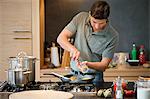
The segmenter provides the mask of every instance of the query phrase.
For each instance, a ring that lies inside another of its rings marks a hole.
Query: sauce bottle
[[[144,49],[144,45],[142,45],[140,46],[139,55],[139,60],[141,65],[144,65],[142,64],[146,63],[145,54]]]

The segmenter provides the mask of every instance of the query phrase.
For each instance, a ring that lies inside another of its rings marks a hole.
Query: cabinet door
[[[27,55],[32,55],[32,41],[31,24],[31,10],[32,0],[0,0],[0,75],[4,75],[6,76],[5,70],[8,69],[9,65],[8,58],[11,56],[15,56],[21,51],[23,51],[27,53]],[[6,78],[5,76],[4,78],[0,77],[0,81],[2,78],[2,80]]]

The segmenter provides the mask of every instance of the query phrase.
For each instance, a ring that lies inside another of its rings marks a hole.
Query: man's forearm
[[[107,67],[108,69],[108,66],[111,61],[111,59],[109,58],[104,58],[99,62],[87,62],[86,64],[89,68],[94,69],[100,71],[105,71],[106,69]]]
[[[87,64],[86,64],[89,68],[94,69],[98,71],[105,71],[105,70],[107,67],[107,65],[100,62],[87,62]]]
[[[76,49],[75,48],[69,41],[70,38],[68,38],[65,36],[61,34],[60,34],[57,39],[57,41],[63,49],[64,49],[70,52],[72,49]]]
[[[80,53],[76,47],[75,49],[75,46],[70,43],[69,40],[71,36],[67,34],[72,34],[67,32],[70,32],[67,30],[65,30],[58,36],[57,41],[59,43],[62,48],[70,52],[70,57],[74,58],[73,59],[73,60],[77,60],[79,57]]]
[[[74,47],[68,40],[69,39],[65,39],[61,38],[59,39],[58,37],[57,41],[62,48],[70,52]]]

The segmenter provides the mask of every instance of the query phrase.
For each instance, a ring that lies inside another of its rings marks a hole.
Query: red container
[[[126,82],[122,82],[122,89],[125,90],[127,89],[127,83]],[[117,87],[116,83],[114,83],[114,88],[113,86],[114,93],[116,91],[116,87]]]

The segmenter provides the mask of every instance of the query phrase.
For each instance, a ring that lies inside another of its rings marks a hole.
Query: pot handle
[[[24,74],[24,75],[32,73],[32,71],[26,71],[22,73]]]

